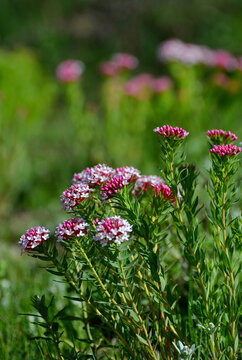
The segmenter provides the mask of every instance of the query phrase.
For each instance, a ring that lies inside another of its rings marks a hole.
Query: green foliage
[[[48,345],[48,353],[56,359],[78,359],[82,358],[105,359],[138,359],[143,358],[156,360],[163,359],[238,359],[239,284],[238,280],[239,270],[237,240],[241,234],[238,220],[233,214],[233,204],[236,190],[230,185],[234,180],[237,168],[238,156],[222,158],[215,154],[211,154],[212,165],[208,191],[210,198],[210,210],[203,211],[204,203],[197,192],[197,184],[201,179],[194,165],[185,165],[185,156],[181,149],[184,139],[180,139],[174,146],[174,139],[159,135],[162,154],[162,175],[174,195],[167,199],[162,194],[146,191],[134,197],[132,182],[110,196],[109,200],[105,202],[100,198],[100,189],[95,187],[88,198],[72,209],[72,215],[78,218],[82,217],[89,223],[88,232],[80,237],[71,236],[57,244],[55,236],[29,251],[29,255],[46,262],[45,267],[47,271],[67,284],[70,294],[65,295],[72,312],[67,307],[56,309],[53,299],[46,303],[45,296],[33,298],[33,304],[40,318],[34,323],[42,329],[41,335],[33,337]],[[119,215],[132,225],[132,236],[119,244],[111,241],[104,247],[95,237],[97,229],[94,220],[115,215]],[[76,317],[75,306],[79,309]]]

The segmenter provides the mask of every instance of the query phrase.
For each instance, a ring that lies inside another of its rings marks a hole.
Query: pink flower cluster
[[[83,73],[84,69],[84,65],[81,61],[75,60],[66,60],[68,61],[61,62],[58,66],[56,70],[56,75],[59,81],[62,82],[66,83],[75,82],[79,80],[79,79]]]
[[[88,233],[87,229],[89,225],[88,224],[84,219],[72,218],[69,219],[62,222],[56,229],[55,235],[58,239],[57,241],[67,240],[71,237],[75,236],[76,237],[80,237],[84,236]]]
[[[74,184],[68,189],[63,192],[61,198],[61,203],[63,204],[63,208],[67,211],[72,211],[74,207],[81,203],[84,199],[88,198],[92,190],[93,191],[87,184],[77,183],[79,184]]]
[[[97,225],[96,230],[96,234],[94,239],[101,242],[102,246],[106,246],[108,243],[113,242],[117,244],[121,244],[122,242],[130,240],[129,239],[129,233],[133,232],[132,231],[132,225],[129,224],[127,220],[123,219],[118,216],[114,216],[114,217],[107,218],[98,222]]]
[[[105,164],[99,164],[91,168],[88,168],[79,173],[75,173],[73,178],[72,183],[76,184],[79,183],[87,184],[91,187],[94,187],[102,185],[104,183],[111,177],[115,174],[115,170]]]
[[[165,185],[165,184],[161,182],[158,184],[154,185],[153,190],[154,188],[154,191],[157,196],[161,196],[166,200],[174,201],[175,199],[169,186]]]
[[[49,230],[44,227],[38,226],[37,227],[28,229],[26,233],[21,236],[18,245],[19,245],[21,249],[21,253],[25,252],[34,248],[38,246],[48,239],[49,237]]]
[[[168,90],[172,87],[172,81],[169,77],[165,76],[157,78],[154,78],[151,74],[147,73],[142,73],[130,79],[125,85],[124,89],[126,94],[130,96],[141,98],[145,97],[149,94],[156,93],[162,93]]]
[[[144,175],[138,178],[135,183],[134,189],[132,193],[132,194],[136,196],[143,192],[146,192],[148,189],[153,188],[154,188],[154,186],[159,184],[163,182],[163,181],[160,177],[152,175],[148,176]]]
[[[233,56],[229,52],[222,50],[213,50],[205,46],[201,46],[189,43],[185,43],[180,40],[176,39],[170,39],[160,44],[157,51],[158,58],[162,61],[177,61],[188,65],[203,64],[210,67],[219,67],[224,69],[228,71],[232,71],[240,68],[240,60]]]
[[[212,129],[214,130],[208,130],[206,134],[207,134],[208,138],[209,137],[213,140],[233,141],[237,140],[237,136],[229,131],[227,132],[221,129],[220,130],[216,129]]]
[[[121,72],[123,70],[131,70],[135,69],[138,65],[138,60],[135,56],[125,53],[117,53],[112,56],[111,61],[106,61],[101,63],[99,69],[101,74],[107,76],[114,76]]]
[[[101,192],[100,194],[102,199],[105,200],[109,199],[114,194],[118,193],[119,189],[123,188],[125,186],[134,181],[140,176],[140,172],[136,169],[135,168],[126,166],[127,167],[117,168],[115,174],[112,178],[108,179],[106,183],[101,187]]]
[[[163,125],[165,126],[155,128],[154,131],[161,135],[165,136],[167,138],[179,139],[187,137],[189,134],[190,133],[181,128],[177,127],[173,127],[168,125]]]
[[[233,156],[237,154],[241,151],[241,148],[236,146],[237,145],[232,146],[231,144],[227,144],[225,145],[214,145],[212,149],[210,149],[210,152],[214,154],[222,156],[222,157],[227,156]]]

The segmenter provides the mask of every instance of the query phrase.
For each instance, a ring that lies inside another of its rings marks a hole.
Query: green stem
[[[152,355],[153,360],[157,360],[154,350],[150,341],[148,333],[146,327],[142,318],[137,308],[129,289],[125,276],[123,266],[121,260],[119,260],[119,262],[122,278],[123,282],[125,287],[133,309],[138,318],[143,330],[147,343]]]

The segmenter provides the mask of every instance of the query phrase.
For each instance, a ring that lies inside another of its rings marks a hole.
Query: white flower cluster
[[[117,244],[121,244],[122,242],[130,240],[129,239],[129,233],[132,232],[132,227],[127,220],[123,219],[118,216],[114,216],[114,217],[107,218],[102,220],[97,223],[96,230],[96,234],[94,238],[96,241],[100,241],[102,245],[102,246],[106,246],[108,243],[113,242]]]

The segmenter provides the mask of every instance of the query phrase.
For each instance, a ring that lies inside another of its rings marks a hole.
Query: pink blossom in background
[[[224,69],[230,71],[236,69],[237,65],[237,61],[235,57],[232,56],[229,52],[222,50],[216,50],[218,51],[214,51],[214,66],[216,66]]]
[[[22,235],[19,241],[18,245],[19,245],[21,249],[21,253],[28,251],[38,246],[48,239],[50,231],[44,227],[40,226],[36,226],[38,227],[28,229],[26,233]]]
[[[167,138],[171,138],[175,139],[184,138],[188,136],[189,134],[190,133],[181,128],[177,127],[173,127],[168,125],[164,125],[163,127],[158,127],[154,129],[154,132],[156,132],[161,135],[162,135]]]
[[[115,170],[105,164],[99,164],[91,168],[88,168],[79,173],[75,173],[73,178],[72,183],[82,183],[87,184],[91,187],[99,186],[105,182],[111,177],[115,174]]]
[[[164,181],[160,177],[153,175],[145,176],[147,175],[142,175],[136,180],[133,192],[131,193],[136,196],[143,192],[145,192],[156,185]]]
[[[153,189],[156,196],[161,196],[166,200],[174,201],[175,199],[170,188],[162,182],[161,182],[158,184],[154,185]]]
[[[83,73],[84,69],[84,65],[81,61],[77,60],[67,60],[65,61],[60,63],[57,68],[56,71],[56,75],[59,81],[65,83],[74,82],[78,81]]]
[[[75,218],[71,218],[67,220],[66,220],[59,224],[59,225],[56,229],[55,235],[58,239],[57,241],[67,240],[73,236],[77,237],[81,237],[85,236],[88,232],[87,229],[89,225],[84,219]]]
[[[225,145],[214,145],[212,149],[210,149],[211,154],[212,153],[223,157],[228,156],[234,156],[240,152],[241,150],[241,148],[236,146],[236,145],[227,144]]]
[[[78,184],[74,184],[68,189],[63,192],[61,196],[61,203],[63,204],[63,208],[67,211],[72,211],[74,207],[78,205],[84,200],[89,197],[90,194],[93,190],[89,188],[88,184],[79,183]]]
[[[102,75],[111,77],[117,75],[119,71],[119,69],[116,64],[110,61],[104,61],[106,62],[101,62],[100,67],[99,65],[99,70]]]
[[[207,134],[207,136],[213,140],[216,140],[233,141],[237,140],[237,136],[233,133],[229,132],[231,131],[226,132],[223,130],[222,129],[218,130],[219,129],[215,129],[211,130],[208,130],[206,134]]]
[[[118,69],[123,70],[121,69],[131,70],[136,69],[139,63],[138,59],[134,56],[130,54],[124,53],[117,53],[112,56],[111,61],[116,65]]]
[[[136,97],[137,96],[142,95],[143,92],[149,91],[153,91],[153,81],[154,79],[152,75],[148,73],[142,73],[144,74],[140,74],[132,78],[127,82],[126,83],[124,89],[126,94],[132,96]]]
[[[164,62],[175,61],[183,63],[187,65],[191,65],[202,64],[209,67],[219,67],[224,69],[227,71],[232,71],[239,68],[239,58],[237,59],[232,55],[228,52],[224,50],[214,50],[208,47],[199,45],[186,43],[178,39],[170,39],[163,42],[158,46],[157,55],[160,60]]]
[[[152,86],[155,93],[160,93],[164,92],[168,90],[172,87],[173,83],[171,79],[167,76],[162,76],[164,77],[155,78],[153,81]]]
[[[107,244],[112,242],[117,244],[121,244],[122,242],[127,241],[129,240],[130,234],[132,231],[132,227],[127,220],[123,219],[118,216],[114,216],[100,221],[97,223],[96,232],[94,239],[101,242],[102,246],[106,246]]]

